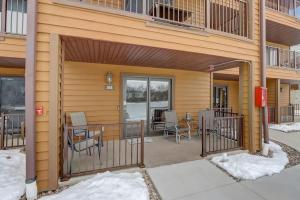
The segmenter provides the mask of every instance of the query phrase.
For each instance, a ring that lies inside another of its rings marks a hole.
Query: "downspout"
[[[28,17],[27,24],[26,55],[25,72],[25,108],[26,106],[25,115],[25,120],[26,142],[26,196],[27,200],[32,200],[37,199],[36,169],[36,144],[35,131],[36,133],[35,124],[35,76],[36,54],[36,30],[37,22],[36,18],[37,14],[37,0],[31,0],[27,2],[27,13]]]
[[[260,3],[260,51],[261,71],[261,86],[265,88],[267,87],[266,84],[266,27],[265,8],[265,0],[261,0]],[[269,144],[269,139],[268,120],[268,111],[267,106],[263,107],[262,108],[262,122],[263,134],[264,142],[265,144]]]

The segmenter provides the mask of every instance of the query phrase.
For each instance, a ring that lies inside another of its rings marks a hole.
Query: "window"
[[[7,0],[7,4],[6,21],[6,31],[7,33],[16,34],[25,35],[27,31],[27,0]]]

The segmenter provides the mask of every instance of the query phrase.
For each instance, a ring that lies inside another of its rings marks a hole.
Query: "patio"
[[[80,152],[74,151],[73,160],[72,157],[72,151],[70,147],[68,147],[68,161],[65,166],[65,173],[71,175],[79,175],[83,173],[92,173],[98,171],[103,171],[123,168],[127,167],[144,166],[150,168],[167,165],[202,159],[201,155],[202,151],[202,135],[193,134],[192,139],[182,138],[181,142],[178,145],[175,140],[175,136],[164,136],[144,137],[144,153],[142,157],[142,154],[140,138],[125,139],[121,139],[118,137],[112,138],[108,140],[104,140],[101,150],[100,158],[95,140],[81,143]],[[221,148],[235,149],[228,147],[238,145],[238,141],[228,138],[228,136],[220,135],[216,133],[207,133],[206,140],[207,149],[216,149],[216,153]],[[85,150],[85,145],[92,146],[91,150]],[[141,162],[143,158],[145,162]]]

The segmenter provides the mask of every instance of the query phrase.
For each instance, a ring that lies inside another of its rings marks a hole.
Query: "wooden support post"
[[[276,118],[276,123],[279,123],[277,124],[281,123],[281,119],[280,104],[280,83],[281,85],[280,81],[281,83],[280,79],[276,79],[276,95],[275,108],[276,106],[275,110]]]

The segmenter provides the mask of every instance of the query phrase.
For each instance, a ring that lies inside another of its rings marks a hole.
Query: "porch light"
[[[111,72],[107,72],[105,76],[106,82],[105,89],[108,90],[113,90],[114,89],[113,82],[113,74]]]

